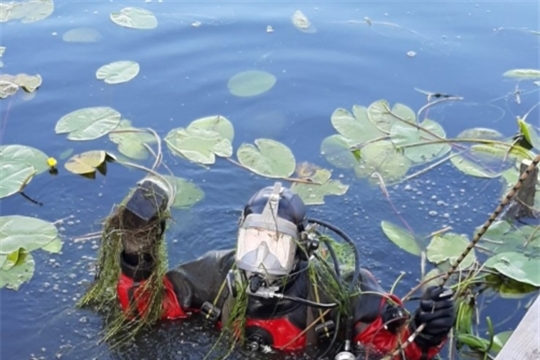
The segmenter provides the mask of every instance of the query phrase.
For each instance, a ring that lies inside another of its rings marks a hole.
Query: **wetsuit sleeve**
[[[409,316],[399,298],[384,291],[375,278],[369,271],[362,269],[360,280],[360,293],[354,300],[354,315],[355,333],[354,340],[361,355],[359,359],[370,354],[385,356],[399,348],[400,344],[405,342],[411,334],[411,330],[403,324],[408,320]],[[396,356],[394,360],[432,360],[442,347],[443,343],[435,347],[422,347],[419,343],[413,342],[403,350],[403,354]]]
[[[166,274],[163,279],[165,293],[163,297],[163,313],[162,318],[167,319],[185,318],[194,312],[198,312],[205,301],[213,301],[218,294],[219,290],[234,259],[232,251],[211,251],[197,259],[180,265]],[[118,295],[123,311],[130,312],[134,315],[144,313],[149,297],[148,290],[145,286],[146,282],[152,273],[154,267],[149,257],[134,256],[122,252],[121,259],[121,267],[122,271],[117,288]]]

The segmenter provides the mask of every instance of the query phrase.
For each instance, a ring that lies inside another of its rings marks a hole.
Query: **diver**
[[[405,308],[398,297],[385,292],[369,271],[359,267],[358,249],[349,237],[339,229],[322,221],[308,218],[305,205],[299,196],[278,182],[272,187],[265,187],[254,194],[244,207],[239,223],[236,248],[232,250],[211,251],[199,258],[182,264],[166,273],[163,279],[162,319],[181,319],[197,314],[204,316],[219,327],[227,324],[236,300],[244,296],[246,301],[243,326],[247,347],[254,351],[269,349],[288,352],[301,351],[315,348],[328,350],[316,357],[323,358],[331,347],[339,360],[358,359],[379,359],[390,354],[412,336],[421,325],[423,330],[394,359],[433,359],[443,346],[455,320],[454,303],[450,289],[439,287],[430,287],[425,290],[417,310],[411,314]],[[147,307],[148,289],[143,285],[155,270],[156,254],[152,254],[148,245],[124,242],[120,262],[122,271],[117,284],[117,296],[124,312],[131,318],[141,315]],[[158,212],[165,209],[169,194],[158,182],[145,179],[134,189],[125,205],[124,218],[121,224],[133,226],[148,224]],[[329,241],[324,238],[320,228],[328,228],[352,245],[350,249],[355,255],[354,271],[343,271]],[[167,223],[162,220],[160,234],[150,241],[160,242]],[[328,276],[314,275],[313,269]]]

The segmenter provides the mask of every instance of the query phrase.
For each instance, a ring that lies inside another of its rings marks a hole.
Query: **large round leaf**
[[[406,123],[400,120],[391,126],[390,135],[392,141],[397,148],[404,147],[404,155],[415,163],[422,163],[431,161],[444,155],[450,151],[450,145],[446,143],[428,143],[439,140],[436,134],[441,138],[445,138],[446,134],[441,125],[431,119],[427,119],[418,125],[422,128],[419,129],[411,123]],[[413,144],[424,144],[419,146],[409,147],[405,146]]]
[[[112,12],[110,15],[111,20],[117,24],[124,27],[138,29],[153,29],[157,27],[158,23],[157,19],[151,11],[145,9],[134,7],[126,7],[117,12]]]
[[[257,139],[255,142],[256,146],[249,144],[242,144],[237,152],[238,159],[242,165],[257,174],[268,177],[275,178],[289,177],[294,171],[296,166],[296,162],[293,154],[288,147],[280,143],[270,139]]]
[[[62,117],[57,123],[55,127],[56,134],[69,133],[67,138],[71,140],[89,140],[96,139],[115,129],[119,124],[121,116],[119,112],[112,108],[108,107],[90,107],[77,110]]]
[[[389,112],[390,106],[386,100],[378,100],[370,105],[367,110],[368,118],[378,129],[388,133],[395,122],[400,121],[393,114],[397,115],[403,120],[410,122],[415,122],[416,116],[414,112],[408,107],[402,104],[396,103],[391,109],[392,114]]]
[[[0,254],[9,254],[22,248],[29,252],[40,248],[48,244],[57,238],[58,234],[56,227],[51,223],[35,218],[16,215],[11,216],[4,216],[0,217]]]
[[[28,163],[3,161],[0,164],[0,198],[3,198],[19,192],[29,183],[36,171],[34,167]]]
[[[63,34],[62,40],[66,42],[83,43],[88,43],[97,42],[101,39],[101,35],[99,31],[95,29],[91,28],[86,28],[77,28],[69,30]]]
[[[361,178],[371,178],[374,173],[378,173],[387,182],[393,182],[402,178],[407,172],[411,165],[411,161],[400,153],[396,151],[392,142],[387,140],[383,140],[368,144],[361,149],[361,155],[358,164],[355,168],[356,175]]]
[[[203,199],[205,195],[202,189],[192,182],[182,178],[166,175],[162,176],[168,181],[170,185],[175,187],[176,193],[172,206],[174,208],[178,208],[183,209],[188,208],[195,204]],[[163,183],[163,179],[159,177],[153,176],[149,176],[158,183]],[[169,185],[163,185],[164,188],[168,188]]]
[[[239,73],[230,78],[228,82],[228,86],[229,90],[233,95],[241,97],[247,97],[259,95],[271,89],[276,84],[276,77],[273,75],[267,72],[256,70],[251,70]]]
[[[18,258],[16,264],[7,270],[0,268],[0,289],[5,287],[6,288],[14,290],[18,290],[23,283],[29,281],[32,277],[34,273],[35,263],[33,259],[32,255],[26,252],[21,252],[21,254]]]
[[[30,23],[42,20],[50,16],[54,10],[54,4],[53,0],[26,0],[28,1],[14,2],[7,2],[1,3],[0,12],[0,22],[4,22],[12,20],[19,20],[23,23]]]
[[[344,195],[350,186],[342,184],[339,180],[330,180],[331,172],[325,169],[318,169],[312,178],[313,184],[297,183],[297,182],[292,185],[291,190],[298,194],[306,205],[320,205],[324,204],[324,197],[330,195]]]
[[[215,115],[197,119],[191,122],[187,129],[197,129],[214,131],[220,134],[223,138],[227,139],[232,142],[234,137],[234,128],[232,124],[226,117],[219,115]]]
[[[95,151],[90,151],[75,155],[68,160],[65,164],[65,168],[72,173],[81,175],[86,174],[90,174],[95,172],[97,168],[105,162],[107,157],[107,152],[100,150]]]
[[[323,140],[321,144],[321,153],[325,158],[328,162],[337,167],[343,169],[348,169],[352,168],[357,165],[358,161],[352,152],[351,153],[350,146],[352,145],[350,140],[341,135],[331,135]]]
[[[495,178],[501,175],[500,174],[489,169],[487,169],[477,163],[466,159],[460,155],[456,155],[450,159],[452,164],[459,170],[468,175],[484,178]]]
[[[357,143],[363,143],[375,139],[384,135],[374,124],[369,121],[367,112],[367,108],[355,105],[353,108],[353,115],[345,109],[341,108],[336,109],[332,115],[331,120],[333,126],[343,136]]]
[[[519,282],[529,284],[536,287],[540,287],[540,258],[530,258],[521,253],[513,252],[506,252],[494,256],[487,260],[484,265],[489,268],[494,269],[505,276]]]
[[[401,228],[393,223],[386,221],[381,221],[381,227],[385,235],[395,244],[402,249],[414,255],[421,256],[421,249],[415,239],[414,235],[409,232],[405,229]]]
[[[506,71],[503,75],[503,76],[508,77],[519,79],[540,79],[540,70],[536,69],[514,69]]]
[[[48,170],[47,161],[48,157],[45,153],[35,148],[27,146],[13,144],[15,145],[6,145],[0,146],[0,162],[19,162],[28,164],[34,167],[38,174]]]
[[[431,263],[440,264],[449,260],[451,266],[455,263],[457,259],[469,244],[469,240],[464,236],[454,233],[445,233],[447,234],[434,236],[427,248],[427,258]],[[462,268],[466,268],[472,265],[476,259],[474,249],[470,251],[470,252],[461,263],[459,267]]]
[[[132,127],[130,120],[122,120],[119,125],[115,130],[116,132],[109,133],[110,140],[118,145],[119,152],[128,157],[133,159],[142,160],[148,157],[149,153],[144,144],[152,144],[156,142],[156,138],[151,133]]]
[[[140,68],[139,63],[132,61],[117,61],[101,66],[96,72],[96,78],[100,80],[104,80],[105,83],[111,84],[115,84],[127,82],[136,77],[139,72]]]
[[[193,162],[207,165],[215,163],[215,155],[223,157],[230,157],[232,154],[232,144],[228,139],[224,138],[216,131],[195,127],[186,129],[180,128],[171,130],[165,139],[167,145],[172,152],[177,155],[185,158]]]

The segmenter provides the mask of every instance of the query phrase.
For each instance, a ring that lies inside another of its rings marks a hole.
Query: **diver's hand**
[[[433,286],[426,289],[422,297],[419,307],[415,313],[411,325],[413,332],[422,324],[426,324],[424,328],[414,341],[422,348],[427,348],[439,345],[443,341],[454,324],[456,315],[454,307],[453,292],[448,288],[437,286]]]

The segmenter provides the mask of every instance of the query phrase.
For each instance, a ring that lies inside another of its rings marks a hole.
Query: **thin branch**
[[[284,177],[280,177],[281,180],[292,182],[307,184],[317,184],[312,181],[313,180],[308,179],[294,178]],[[227,157],[225,159],[233,164],[251,172],[255,173],[248,168],[233,159]],[[256,174],[262,176],[264,175]]]
[[[419,119],[422,112],[426,110],[432,106],[436,105],[443,102],[450,101],[456,101],[463,100],[463,97],[455,96],[450,96],[452,97],[447,97],[436,100],[428,103],[418,110],[417,114],[417,118]]]

